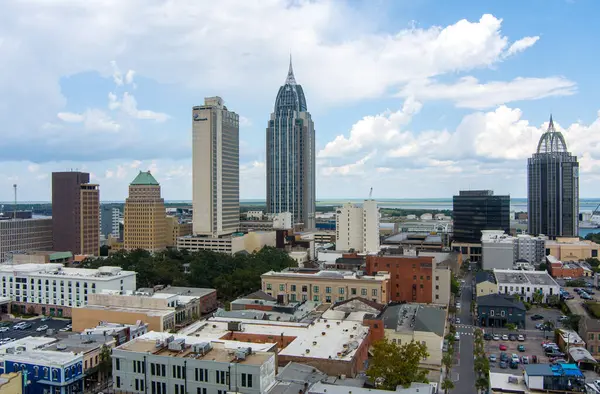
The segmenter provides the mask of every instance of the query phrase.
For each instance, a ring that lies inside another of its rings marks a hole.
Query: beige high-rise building
[[[181,222],[178,217],[172,216],[166,216],[166,247],[177,247],[177,238],[193,234],[192,233],[192,223],[188,222]]]
[[[126,199],[124,211],[124,246],[125,250],[144,249],[150,251],[158,251],[166,248],[166,212],[163,198],[161,198],[161,190],[159,184],[149,171],[145,173],[141,171],[129,185],[129,197]]]
[[[239,116],[234,112],[228,110],[220,97],[206,97],[204,105],[193,107],[193,164],[193,234],[216,237],[237,232],[239,225]]]

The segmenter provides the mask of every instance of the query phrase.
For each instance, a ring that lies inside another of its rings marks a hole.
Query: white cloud
[[[137,102],[134,96],[125,91],[120,105],[123,111],[130,116],[134,118],[139,119],[153,120],[157,122],[163,122],[169,119],[169,115],[164,113],[156,112],[149,110],[139,110],[137,107]]]
[[[576,91],[576,84],[563,77],[535,78],[517,78],[509,82],[499,81],[480,83],[475,77],[463,77],[456,83],[449,84],[437,83],[431,80],[411,82],[403,88],[399,94],[400,97],[414,97],[420,101],[443,100],[450,100],[455,102],[457,107],[479,109],[484,109],[515,101],[540,99],[545,97],[573,95]]]
[[[123,77],[121,72],[116,62],[117,61],[111,61],[112,72],[112,76],[114,83],[118,86],[124,85],[123,84]]]
[[[109,102],[108,107],[110,110],[114,110],[118,109],[121,105],[120,101],[118,99],[117,95],[111,92],[109,92],[108,96]]]
[[[128,70],[128,71],[125,76],[125,83],[128,84],[133,84],[135,72],[134,70]]]
[[[539,36],[531,36],[529,37],[525,37],[519,40],[518,40],[511,45],[506,53],[509,56],[521,52],[534,45],[540,38]]]
[[[239,119],[239,123],[240,127],[248,127],[252,126],[252,122],[249,118],[242,116],[240,116]]]
[[[80,114],[67,112],[61,112],[57,114],[57,117],[63,121],[69,123],[83,123],[86,130],[95,131],[103,131],[116,132],[120,130],[121,126],[102,110],[96,109],[87,109],[85,112]]]
[[[39,171],[40,167],[38,164],[32,163],[33,164],[29,164],[27,168],[29,172],[34,173]]]

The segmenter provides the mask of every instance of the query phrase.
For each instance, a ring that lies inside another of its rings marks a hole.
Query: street
[[[452,369],[452,379],[456,387],[450,392],[458,394],[463,394],[476,393],[475,386],[474,357],[473,324],[470,308],[472,297],[472,290],[471,286],[472,280],[472,274],[469,272],[464,278],[465,282],[461,284],[461,310],[457,312],[457,317],[460,317],[461,324],[456,325],[456,329],[460,336],[460,340],[455,344],[456,362]]]

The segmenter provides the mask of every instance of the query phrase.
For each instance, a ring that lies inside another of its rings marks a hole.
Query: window
[[[594,340],[594,334],[592,333],[589,334],[589,339],[592,340]]]
[[[339,294],[344,294],[345,293],[345,289],[343,288],[339,288]]]
[[[439,285],[436,285],[435,288],[437,290],[439,290]]]
[[[266,285],[267,290],[272,290],[272,284],[268,283]]]
[[[429,281],[430,280],[430,276],[427,276],[426,279],[427,280]]]
[[[372,296],[377,296],[377,289],[372,289]]]
[[[436,276],[435,279],[437,281],[439,281],[439,276]]]
[[[225,375],[225,371],[215,371],[216,375],[216,383],[219,384],[226,384]]]
[[[151,376],[155,376],[156,372],[155,371],[155,364],[153,363],[151,363]]]
[[[120,360],[119,358],[115,358],[115,368],[116,370],[120,370]]]
[[[319,301],[319,297],[318,295],[314,295],[313,297],[313,301],[317,302]]]
[[[590,353],[594,353],[594,346],[592,345],[589,346],[589,351]]]
[[[303,285],[302,288],[302,292],[306,292],[308,291],[308,287],[305,285]]]
[[[420,280],[423,280],[423,275],[421,275],[420,278]]]
[[[202,388],[198,387],[197,390],[197,394],[207,394],[207,390],[206,388]]]
[[[283,291],[285,290],[285,286],[284,284],[280,284],[279,287],[279,291]]]
[[[338,299],[338,301],[344,301],[345,299],[345,297],[343,296],[339,296]]]
[[[241,382],[242,387],[246,387],[250,388],[253,387],[252,383],[252,374],[250,374],[242,373],[242,384]]]
[[[331,296],[326,296],[326,303],[331,303]]]
[[[357,295],[357,289],[355,288],[351,288],[351,294],[353,295]]]
[[[361,289],[361,295],[363,296],[367,296],[367,289],[363,289],[365,288]]]
[[[295,292],[296,290],[296,285],[291,285],[290,288],[292,292]]]
[[[330,287],[326,287],[326,293],[330,294],[332,292],[332,288]]]
[[[290,301],[295,302],[296,302],[296,294],[290,294]]]
[[[319,291],[319,286],[313,286],[313,292],[318,293]]]
[[[417,279],[416,275],[413,275],[413,280],[416,280]]]
[[[116,387],[119,388],[121,387],[121,381],[120,376],[117,376],[116,379]]]
[[[435,296],[436,300],[439,300],[439,295],[436,294],[436,298]]]

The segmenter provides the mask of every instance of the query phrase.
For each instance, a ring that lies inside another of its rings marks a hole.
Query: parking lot
[[[486,328],[485,332],[491,334],[507,335],[512,334],[517,335],[521,334],[525,337],[525,341],[509,340],[489,340],[485,341],[485,350],[488,357],[492,354],[496,355],[497,362],[490,362],[490,370],[493,372],[505,372],[500,366],[500,354],[503,352],[510,358],[512,354],[517,354],[520,358],[526,355],[529,359],[530,364],[535,355],[538,363],[549,363],[549,359],[544,353],[542,346],[542,342],[547,339],[553,341],[554,337],[553,331],[547,332],[535,328],[535,324],[547,321],[552,322],[556,328],[562,327],[560,320],[562,314],[560,310],[552,308],[533,308],[526,313],[526,329],[522,330],[510,331],[506,329],[498,329]],[[537,320],[530,319],[535,315],[540,315],[544,318]],[[518,368],[511,371],[521,371],[523,368],[523,364],[519,363]],[[525,349],[523,352],[518,350],[519,345],[523,345]],[[507,349],[503,350],[499,349],[500,345],[505,345]]]
[[[46,336],[46,330],[40,331],[36,330],[43,325],[47,325],[49,329],[55,330],[55,334],[60,333],[59,329],[64,329],[70,322],[70,320],[62,319],[53,319],[45,321],[41,321],[41,318],[32,319],[24,320],[20,319],[8,320],[3,320],[11,323],[7,331],[0,332],[0,341],[10,338],[15,340],[30,336]],[[17,329],[13,329],[14,326],[21,322],[26,322],[31,324],[31,327],[23,330]]]

